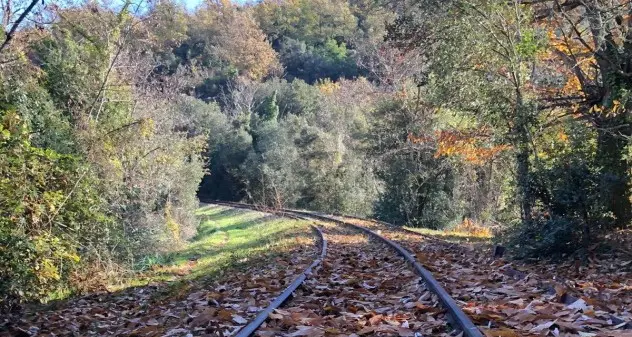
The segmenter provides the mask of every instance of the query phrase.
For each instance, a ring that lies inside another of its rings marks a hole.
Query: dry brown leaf
[[[511,329],[503,328],[499,328],[501,329],[483,329],[483,331],[486,337],[520,337],[520,336],[515,330]]]

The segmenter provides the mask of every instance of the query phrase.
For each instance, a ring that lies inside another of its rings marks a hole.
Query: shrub
[[[88,187],[93,183],[86,168],[73,156],[59,154],[51,150],[45,150],[33,147],[29,140],[29,130],[13,110],[0,111],[0,309],[9,309],[25,300],[41,299],[64,285],[70,272],[80,262],[79,251],[92,252],[107,241],[109,226],[108,218],[101,211],[101,199]]]
[[[518,257],[532,257],[549,256],[572,253],[578,249],[577,243],[582,241],[581,230],[583,226],[582,220],[562,217],[549,218],[542,216],[536,218],[525,222],[516,222],[504,233],[505,239],[511,246]]]
[[[599,169],[582,160],[574,160],[570,157],[568,162],[552,166],[539,172],[540,182],[531,184],[539,200],[539,210],[532,218],[510,227],[504,235],[511,246],[516,248],[517,255],[524,257],[530,257],[551,256],[574,253],[588,248],[601,236],[614,227],[615,219],[604,207],[599,196],[600,179],[605,179]]]

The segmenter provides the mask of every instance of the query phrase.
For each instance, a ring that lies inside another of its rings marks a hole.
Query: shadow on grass
[[[219,254],[227,255],[232,258],[249,256],[256,251],[269,248],[279,243],[280,241],[289,239],[294,240],[298,240],[301,238],[314,238],[314,235],[310,232],[301,233],[297,231],[288,232],[281,225],[277,228],[254,233],[250,231],[251,227],[264,225],[268,226],[285,221],[273,216],[259,218],[241,225],[233,225],[227,227],[237,227],[233,229],[223,229],[213,232],[214,238],[204,237],[209,240],[198,242],[181,251],[169,255],[163,264],[168,265],[179,265],[187,261],[195,262],[198,264],[206,264],[214,259]]]
[[[246,230],[251,227],[271,222],[275,219],[278,219],[279,217],[272,215],[261,215],[263,216],[253,219],[236,220],[233,224],[228,226],[222,227],[207,225],[202,228],[198,228],[198,232],[193,240],[194,242],[198,241],[202,241],[209,236],[214,234],[220,231],[227,232],[234,230]],[[213,217],[216,218],[221,218],[219,217]],[[209,219],[208,221],[213,221]]]
[[[249,213],[248,210],[236,208],[225,208],[222,206],[208,206],[200,209],[196,212],[200,218],[202,222],[211,221],[216,221],[221,220],[225,218],[230,218],[239,215]]]

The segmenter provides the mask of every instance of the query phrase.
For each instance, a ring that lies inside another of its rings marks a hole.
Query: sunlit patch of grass
[[[197,235],[183,247],[174,252],[149,258],[141,265],[142,271],[122,284],[112,286],[113,290],[159,282],[183,281],[173,287],[175,292],[188,281],[201,278],[211,278],[225,274],[255,261],[260,261],[291,250],[297,247],[314,246],[314,251],[317,251],[315,237],[309,226],[309,221],[284,218],[264,213],[222,206],[211,205],[200,208],[197,212],[200,222]]]
[[[403,227],[408,230],[432,237],[444,240],[456,242],[489,242],[493,237],[493,233],[489,228],[478,225],[470,221],[465,221],[451,228],[443,230],[437,230],[425,228],[407,227],[408,226]]]
[[[454,224],[443,230],[436,230],[427,228],[403,226],[404,229],[427,236],[447,241],[462,243],[460,242],[466,242],[487,243],[491,242],[494,237],[493,232],[490,228],[482,226],[468,219],[458,224]],[[371,220],[363,220],[352,218],[346,218],[345,220],[362,226],[368,228],[378,231],[378,235],[380,230],[383,225]]]

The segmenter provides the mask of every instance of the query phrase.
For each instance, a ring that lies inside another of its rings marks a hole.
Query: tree
[[[277,93],[276,91],[270,96],[266,97],[263,103],[262,110],[262,117],[264,121],[276,121],[279,115],[279,107],[277,103]]]
[[[422,227],[441,228],[445,226],[455,218],[455,210],[452,206],[452,196],[455,173],[451,164],[446,158],[435,156],[435,147],[429,143],[412,141],[411,134],[421,135],[432,132],[433,125],[428,106],[418,105],[415,101],[399,97],[391,102],[385,102],[374,112],[370,134],[374,140],[370,145],[370,151],[378,176],[383,182],[383,189],[376,205],[376,216],[390,222]]]
[[[274,47],[279,53],[281,61],[287,73],[286,78],[290,80],[299,78],[311,84],[320,79],[328,78],[334,80],[341,78],[352,78],[360,74],[350,47],[351,38],[357,30],[357,21],[347,1],[331,0],[306,1],[301,0],[287,2],[267,1],[260,2],[252,8],[253,13],[262,29],[267,35]]]
[[[240,74],[254,80],[259,80],[279,70],[279,65],[276,53],[272,48],[265,36],[249,13],[238,8],[231,4],[211,3],[204,7],[200,8],[196,13],[189,29],[190,39],[187,43],[195,54],[190,55],[200,59],[202,65],[210,66],[214,58],[236,68]]]
[[[632,134],[630,102],[630,90],[632,86],[632,31],[630,27],[629,12],[632,5],[627,1],[571,1],[562,3],[558,1],[545,1],[533,6],[537,14],[537,24],[548,30],[551,40],[550,52],[546,57],[549,62],[564,65],[546,68],[560,78],[563,84],[554,87],[541,85],[543,100],[552,106],[564,107],[565,111],[559,114],[573,115],[587,121],[598,133],[597,160],[603,174],[600,183],[600,198],[605,207],[614,214],[618,226],[626,226],[632,219],[630,161],[626,159]]]
[[[324,79],[337,80],[341,78],[353,78],[359,75],[360,71],[357,66],[355,60],[347,49],[344,43],[339,43],[332,39],[327,40],[325,44],[321,46],[310,46],[300,41],[288,38],[284,38],[280,43],[279,53],[281,61],[285,67],[286,73],[286,79],[291,80],[297,78],[312,84]]]
[[[0,100],[0,173],[3,177],[0,181],[0,260],[0,311],[9,310],[26,300],[44,299],[49,293],[65,285],[71,272],[76,270],[83,258],[102,250],[114,241],[116,226],[108,216],[104,201],[90,186],[98,182],[88,166],[75,156],[60,154],[52,150],[34,147],[29,140],[30,129],[8,101]]]
[[[140,21],[127,1],[119,11],[96,4],[55,9],[59,19],[34,39],[24,38],[19,50],[7,49],[17,58],[0,66],[1,169],[4,179],[0,184],[2,192],[0,238],[4,247],[14,247],[9,251],[0,249],[3,282],[0,286],[0,296],[10,304],[33,299],[45,299],[50,292],[64,288],[81,289],[82,274],[92,273],[87,278],[94,282],[106,282],[113,264],[130,267],[143,256],[169,250],[193,235],[197,224],[193,211],[198,206],[196,191],[204,172],[203,154],[208,133],[215,130],[207,119],[210,109],[191,109],[181,95],[180,70],[169,76],[155,76],[155,62],[150,47],[155,46],[151,40],[136,39]]]
[[[530,27],[530,14],[517,2],[508,3],[499,1],[457,1],[442,2],[422,1],[416,3],[414,14],[400,17],[398,23],[391,27],[391,38],[411,47],[420,44],[427,48],[425,54],[429,74],[435,97],[434,101],[438,106],[474,114],[483,125],[492,125],[497,130],[505,134],[505,140],[514,146],[516,168],[516,183],[518,187],[522,220],[530,220],[535,200],[530,187],[530,175],[531,135],[538,119],[539,110],[529,91],[530,73],[537,53],[541,47],[535,30]]]
[[[296,0],[277,2],[279,1],[265,0],[254,7],[254,14],[262,29],[274,44],[282,38],[289,38],[301,41],[313,46],[324,44],[329,39],[334,39],[338,41],[343,41],[351,36],[356,27],[356,19],[352,13],[347,1],[333,0]]]
[[[555,245],[562,247],[579,247],[576,242],[586,246],[594,237],[613,225],[626,226],[630,217],[630,164],[625,160],[629,145],[628,112],[624,107],[628,85],[624,77],[628,61],[624,45],[627,38],[620,10],[627,10],[628,3],[569,2],[545,1],[528,2],[474,1],[456,0],[447,2],[419,1],[400,15],[397,22],[390,28],[389,37],[404,50],[421,50],[425,68],[420,68],[433,104],[440,109],[475,118],[479,129],[490,127],[504,137],[496,139],[496,146],[509,145],[515,154],[515,182],[521,207],[521,224],[514,242],[530,242],[535,249],[528,253],[552,252]],[[583,138],[570,140],[569,131]],[[597,143],[595,149],[585,144]]]

